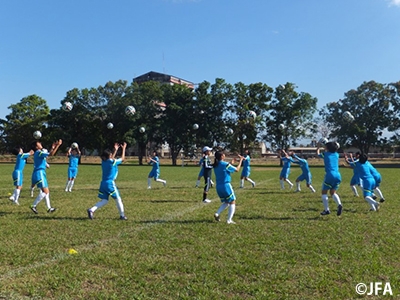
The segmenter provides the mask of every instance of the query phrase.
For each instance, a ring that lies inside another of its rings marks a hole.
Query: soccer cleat
[[[56,211],[56,210],[57,209],[52,207],[47,210],[48,213],[52,213]]]
[[[251,183],[253,188],[257,185],[256,184],[255,182],[253,183]]]
[[[163,185],[165,188],[167,183],[166,182],[167,181],[163,182]]]
[[[123,220],[127,220],[127,217],[125,216],[120,216],[120,218],[118,219]]]
[[[377,196],[376,195],[372,195],[372,199],[375,200],[377,199]]]
[[[217,212],[216,214],[215,212],[214,217],[214,218],[218,223],[220,221],[220,217]]]
[[[87,210],[88,216],[88,218],[92,220],[94,216],[94,213],[89,209]]]
[[[381,204],[378,203],[374,204],[376,212],[377,211],[379,211],[380,207],[380,205]]]
[[[343,206],[340,204],[339,206],[338,204],[337,212],[337,216],[340,216],[342,213]]]
[[[232,220],[228,220],[227,223],[228,224],[235,224],[237,223]]]
[[[9,199],[9,200],[14,202],[15,201],[14,196],[10,196]]]
[[[14,200],[13,203],[16,205],[20,205],[18,200]]]
[[[330,211],[329,210],[325,210],[320,213],[322,215],[329,215],[330,213]]]
[[[296,193],[301,191],[302,190],[297,189],[293,192],[297,192]]]
[[[36,214],[38,214],[38,212],[35,206],[31,205],[30,207],[32,211]]]
[[[204,198],[203,203],[209,203],[212,201],[209,199],[205,199]]]
[[[150,187],[149,185],[147,189],[151,189],[151,185]]]
[[[380,203],[382,203],[386,201],[384,200],[386,199],[382,198],[380,199]]]
[[[68,189],[66,187],[65,192],[68,192]]]
[[[288,189],[292,189],[294,185],[293,184],[289,184],[290,188]]]

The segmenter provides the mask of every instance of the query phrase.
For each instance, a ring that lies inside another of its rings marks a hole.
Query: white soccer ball
[[[195,130],[199,129],[199,125],[197,124],[193,124],[193,129]]]
[[[250,109],[247,113],[247,117],[253,119],[255,119],[257,116],[255,112],[251,110]]]
[[[140,133],[144,133],[145,131],[145,127],[140,127],[139,130]]]
[[[326,138],[322,138],[317,142],[320,144],[326,145],[324,144],[328,143],[328,139]]]
[[[345,121],[348,122],[352,122],[356,119],[354,117],[349,111],[345,111],[342,116]]]
[[[107,124],[107,128],[109,129],[113,129],[114,126],[113,123],[112,124],[111,122]]]
[[[285,129],[285,125],[283,124],[279,124],[278,127],[279,130],[281,130]]]
[[[229,128],[227,131],[228,134],[231,135],[234,133],[233,129]]]
[[[68,111],[68,112],[72,110],[73,108],[73,107],[72,103],[67,101],[68,102],[64,102],[62,106],[62,108],[64,111]]]
[[[77,149],[78,148],[78,144],[75,142],[74,141],[71,145],[72,150],[73,149]]]
[[[127,106],[125,110],[125,113],[129,116],[131,116],[135,114],[136,113],[136,109],[132,106]]]
[[[36,130],[33,134],[33,137],[36,139],[40,139],[42,136],[41,132],[37,130],[37,132]]]

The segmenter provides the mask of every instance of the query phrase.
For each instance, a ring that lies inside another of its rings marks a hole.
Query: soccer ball
[[[356,119],[354,117],[349,111],[345,111],[342,116],[343,116],[343,119],[347,122],[352,122]]]
[[[278,129],[281,130],[285,129],[285,125],[283,124],[279,124]]]
[[[64,102],[62,106],[62,109],[65,111],[71,111],[73,108],[73,106],[71,102]]]
[[[255,119],[257,115],[256,114],[254,111],[250,110],[247,112],[247,117],[253,119]]]
[[[33,137],[36,139],[40,139],[42,136],[41,132],[40,131],[36,131],[33,133]]]
[[[114,126],[113,123],[112,124],[111,122],[107,124],[107,128],[109,129],[113,129]]]
[[[78,148],[78,144],[75,142],[74,141],[71,145],[72,150],[73,149],[77,149]]]
[[[193,129],[195,130],[199,129],[199,125],[197,124],[193,124]]]
[[[328,143],[328,139],[326,138],[322,138],[317,142],[320,144],[326,145],[324,144]]]
[[[145,132],[145,128],[144,127],[140,127],[139,130],[140,133],[144,133]]]
[[[234,133],[233,129],[229,128],[227,131],[228,134],[231,135]]]
[[[129,116],[131,116],[135,114],[136,113],[136,109],[132,106],[127,106],[125,110],[125,113]]]

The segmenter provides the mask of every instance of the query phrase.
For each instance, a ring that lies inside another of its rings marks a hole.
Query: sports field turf
[[[64,192],[67,173],[67,164],[52,164],[48,172],[52,205],[58,209],[54,214],[47,214],[43,200],[38,206],[39,215],[33,214],[29,207],[33,199],[28,195],[32,165],[28,164],[25,169],[25,181],[18,207],[8,201],[8,193],[13,191],[11,176],[14,164],[1,164],[0,169],[0,217],[1,239],[0,274],[0,299],[256,299],[375,299],[398,298],[400,294],[400,262],[399,199],[400,173],[398,168],[378,168],[383,177],[382,190],[386,199],[379,212],[370,212],[367,203],[361,198],[353,198],[349,185],[352,170],[341,168],[343,182],[339,190],[344,208],[342,216],[337,218],[335,203],[330,198],[331,215],[322,217],[320,213],[323,209],[320,192],[324,171],[322,167],[312,167],[313,184],[317,191],[314,195],[302,184],[302,193],[279,189],[279,167],[252,166],[251,178],[258,184],[254,189],[247,181],[244,189],[239,189],[239,173],[234,174],[232,182],[238,198],[235,217],[236,225],[225,224],[227,211],[223,212],[221,222],[216,222],[213,216],[220,204],[214,188],[210,192],[211,204],[201,203],[202,190],[194,188],[199,168],[190,166],[184,167],[161,166],[161,178],[167,179],[167,188],[154,181],[152,190],[147,190],[147,176],[150,166],[120,165],[117,182],[125,207],[127,221],[120,221],[114,201],[97,211],[94,220],[87,219],[86,209],[96,203],[101,171],[100,165],[80,165],[73,193]],[[383,296],[383,291],[378,291],[376,296],[359,296],[355,288],[358,283],[368,284],[382,281],[382,288],[389,282],[393,296]],[[300,168],[293,168],[290,178],[293,182],[300,173]],[[69,249],[77,250],[77,254],[68,254]]]

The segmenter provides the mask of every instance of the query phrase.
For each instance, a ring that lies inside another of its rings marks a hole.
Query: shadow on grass
[[[137,200],[137,202],[154,203],[190,203],[197,202],[194,200],[180,200],[182,199],[176,200],[163,200],[159,199],[161,200]]]
[[[150,220],[140,221],[137,223],[148,224],[159,224],[163,223],[180,224],[188,224],[213,223],[217,223],[212,219],[205,219],[201,220]]]
[[[75,217],[65,216],[47,215],[34,215],[32,214],[25,218],[27,219],[31,219],[50,220],[76,220],[80,221],[85,220],[89,220],[88,217]]]

